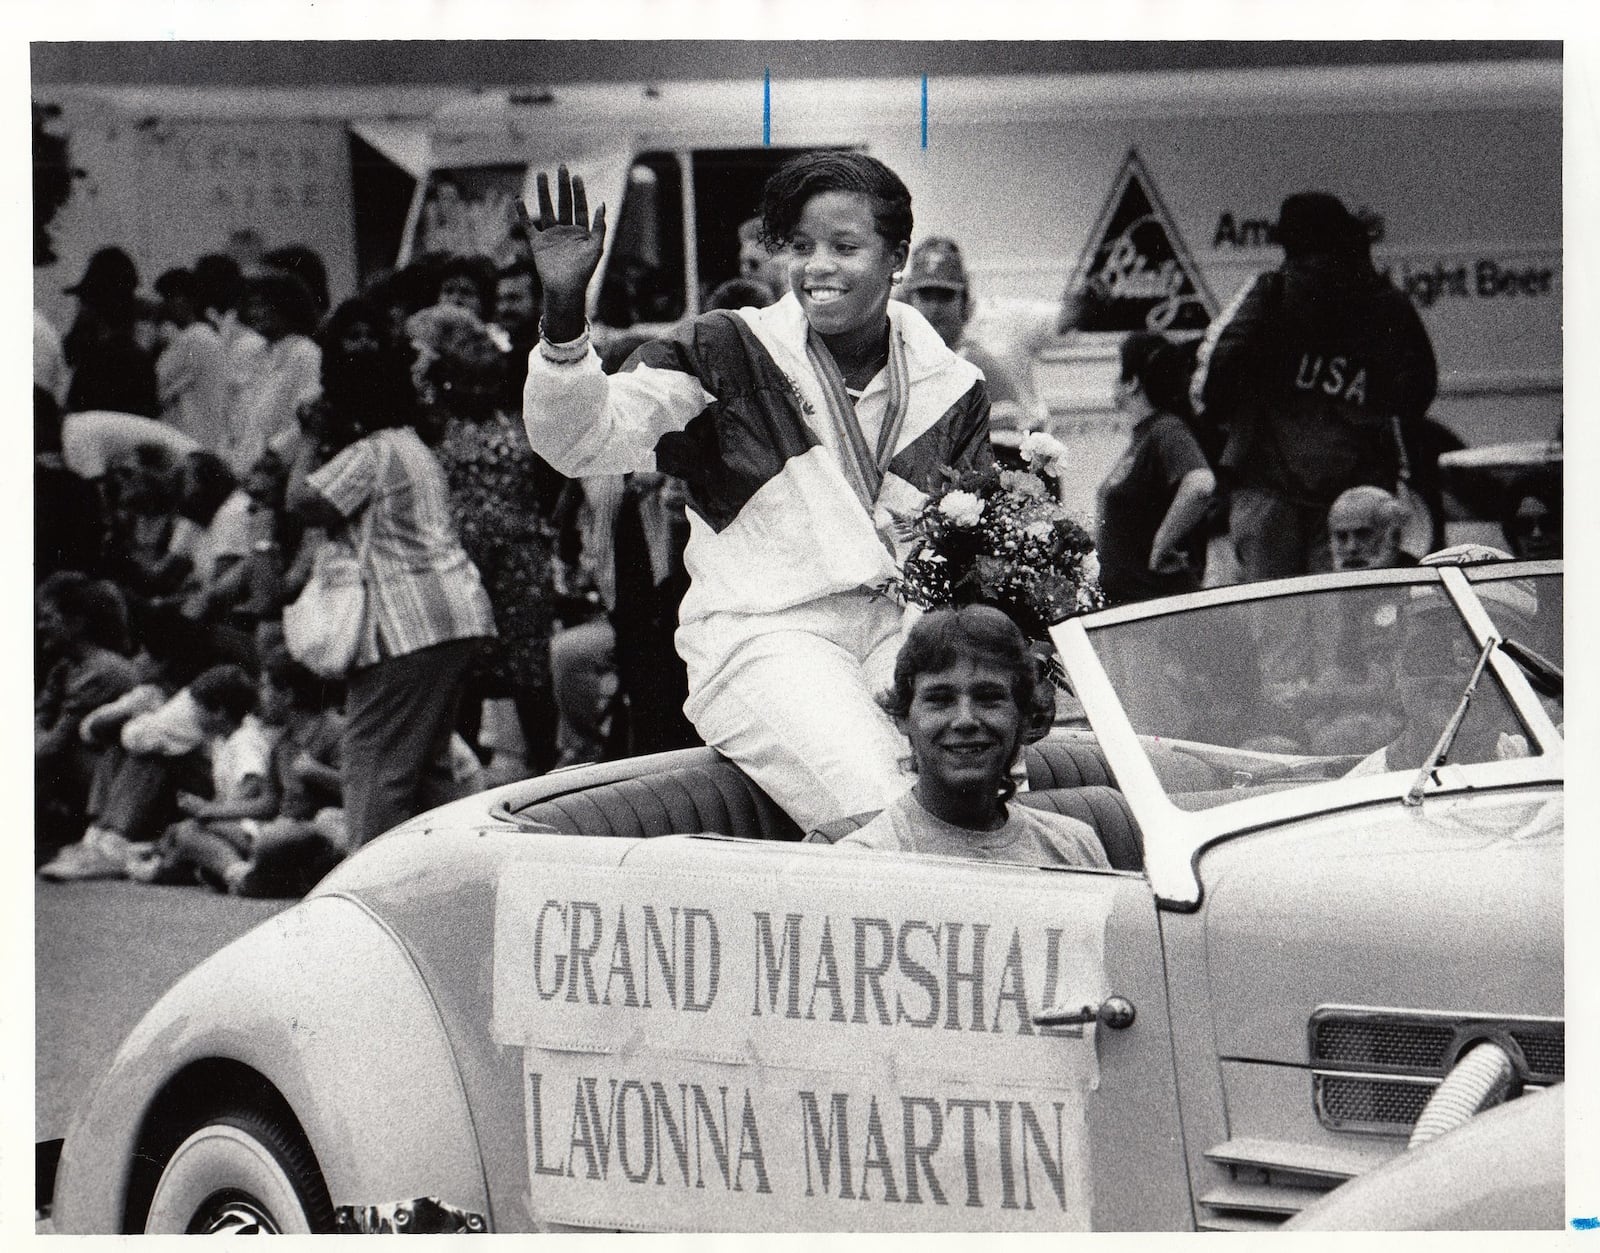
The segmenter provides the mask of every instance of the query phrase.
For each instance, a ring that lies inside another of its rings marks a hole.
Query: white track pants
[[[680,627],[675,642],[687,665],[690,694],[684,710],[705,742],[735,761],[806,830],[837,818],[883,808],[914,782],[902,768],[910,747],[874,698],[890,686],[901,639],[902,609],[892,601],[864,592],[834,595],[768,616],[717,614]]]

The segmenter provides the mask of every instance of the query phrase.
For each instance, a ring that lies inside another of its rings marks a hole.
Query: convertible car
[[[728,761],[701,749],[568,770],[461,801],[407,822],[352,857],[313,892],[186,975],[131,1033],[67,1134],[53,1193],[56,1229],[75,1233],[297,1231],[1264,1229],[1331,1210],[1338,1225],[1388,1226],[1421,1179],[1429,1226],[1559,1226],[1563,1037],[1562,567],[1544,562],[1366,572],[1222,589],[1072,619],[1053,633],[1070,693],[1053,733],[1026,751],[1028,786],[1018,799],[1089,821],[1105,847],[1111,871],[993,865],[832,847],[854,820],[806,834]],[[1486,1202],[1486,1172],[1451,1169],[1451,1142],[1495,1143],[1521,1126],[1547,1147],[1541,1157],[1509,1152],[1539,1178]],[[1361,1205],[1337,1207],[1341,1189],[1361,1187]]]

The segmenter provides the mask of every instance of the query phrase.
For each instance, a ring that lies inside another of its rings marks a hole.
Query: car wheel
[[[248,1109],[230,1109],[217,1113],[181,1141],[168,1160],[155,1187],[145,1225],[146,1234],[302,1234],[333,1231],[332,1205],[311,1151],[298,1130],[287,1127],[269,1115]]]

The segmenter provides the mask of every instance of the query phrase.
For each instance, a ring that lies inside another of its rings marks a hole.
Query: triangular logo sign
[[[1182,333],[1204,331],[1217,307],[1136,151],[1130,150],[1090,238],[1069,290],[1077,294],[1078,309],[1074,325],[1081,331],[1124,333],[1139,330]]]

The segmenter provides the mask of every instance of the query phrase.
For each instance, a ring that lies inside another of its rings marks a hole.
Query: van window
[[[637,157],[630,169],[601,288],[597,311],[599,320],[612,328],[627,328],[639,323],[673,323],[687,312],[683,204],[683,176],[677,155],[670,153],[645,153]]]
[[[692,156],[700,308],[706,308],[708,295],[723,282],[742,274],[739,227],[759,213],[763,189],[771,173],[787,160],[810,149],[794,148],[752,148],[744,149],[710,149],[695,151]]]
[[[429,176],[426,195],[417,224],[411,256],[434,254],[444,255],[487,256],[498,266],[513,261],[519,250],[514,233],[515,216],[513,202],[520,194],[526,175],[526,164],[509,164],[436,169]]]

